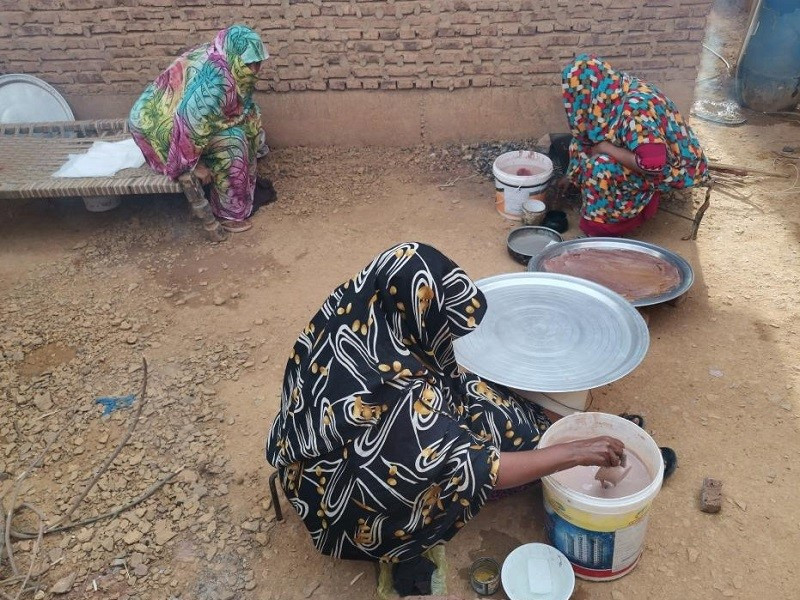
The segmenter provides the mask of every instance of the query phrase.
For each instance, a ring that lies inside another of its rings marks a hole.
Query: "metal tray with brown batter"
[[[620,286],[608,281],[608,272],[602,280],[599,274],[597,278],[586,275],[582,278],[602,284],[623,295],[636,307],[649,306],[673,300],[686,293],[693,283],[694,277],[692,267],[684,258],[673,252],[662,247],[642,241],[622,238],[582,238],[551,245],[538,255],[533,257],[528,265],[528,272],[552,272],[573,275],[575,274],[566,271],[546,269],[547,264],[557,257],[562,257],[567,254],[588,250],[597,251],[607,251],[616,253],[619,259],[619,251],[625,251],[635,258],[636,254],[641,254],[644,260],[656,258],[677,269],[677,279],[665,289],[656,285],[648,292],[637,294],[624,289],[626,283],[624,269],[620,269]]]

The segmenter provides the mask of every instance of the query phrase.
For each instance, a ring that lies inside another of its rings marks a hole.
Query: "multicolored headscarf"
[[[249,28],[241,25],[235,25],[218,33],[214,42],[214,51],[219,55],[224,55],[226,61],[234,78],[240,97],[245,98],[250,96],[254,90],[257,77],[250,65],[266,60],[269,55],[259,35]]]
[[[204,44],[180,56],[148,87],[133,106],[130,116],[131,131],[151,167],[173,178],[194,168],[211,137],[224,130],[242,123],[246,120],[257,121],[261,117],[252,97],[257,73],[248,65],[265,60],[269,56],[258,33],[243,25],[234,25],[219,32],[212,43]]]
[[[635,152],[641,144],[664,144],[667,149],[667,165],[664,176],[671,179],[673,187],[687,187],[704,178],[707,170],[707,163],[698,140],[673,103],[656,87],[626,73],[614,70],[609,63],[593,55],[580,54],[562,71],[563,100],[573,137],[584,147],[607,141]]]

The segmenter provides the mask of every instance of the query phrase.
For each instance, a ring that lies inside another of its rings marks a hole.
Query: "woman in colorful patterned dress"
[[[708,180],[708,164],[696,136],[670,100],[654,86],[625,73],[615,70],[606,62],[594,56],[581,54],[562,73],[564,103],[573,138],[570,148],[570,163],[563,183],[573,183],[580,188],[582,199],[581,229],[590,236],[619,236],[631,231],[656,213],[661,192],[676,188],[686,188]]]
[[[415,559],[434,546],[450,539],[483,505],[492,489],[513,488],[575,465],[618,466],[624,444],[607,436],[534,449],[552,419],[541,408],[473,375],[458,374],[452,342],[476,328],[486,311],[486,299],[463,270],[433,247],[416,243],[402,243],[380,254],[356,276],[333,291],[295,343],[286,368],[281,405],[268,437],[267,458],[279,471],[285,493],[304,522],[318,551],[335,557],[395,563]]]
[[[131,110],[129,123],[133,137],[153,169],[174,179],[191,170],[203,184],[211,184],[210,205],[223,227],[230,231],[245,231],[251,227],[248,218],[252,212],[256,185],[256,157],[266,148],[259,110],[252,97],[261,63],[269,56],[258,34],[248,27],[235,25],[219,32],[212,43],[202,45],[185,53],[177,59],[144,91]]]

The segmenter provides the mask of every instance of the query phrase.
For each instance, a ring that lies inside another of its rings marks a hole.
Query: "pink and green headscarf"
[[[253,30],[243,25],[235,25],[220,31],[212,42],[188,51],[177,59],[148,86],[133,107],[130,116],[130,130],[152,168],[174,178],[194,168],[212,137],[229,128],[258,120],[259,111],[252,99],[257,74],[249,65],[267,59],[268,54],[260,36]]]

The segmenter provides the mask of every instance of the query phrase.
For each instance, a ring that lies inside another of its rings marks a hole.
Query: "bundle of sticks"
[[[790,174],[726,164],[715,161],[709,161],[709,167],[715,189],[724,194],[752,206],[763,213],[763,208],[749,201],[751,194],[743,192],[746,184],[754,182],[756,177],[771,177],[785,179],[792,178]],[[794,189],[797,184],[796,180],[789,189]],[[798,175],[797,167],[793,165],[795,169],[795,174]],[[786,193],[785,189],[777,193]]]
[[[753,176],[774,177],[787,179],[791,177],[789,174],[758,169],[748,168],[722,163],[715,161],[709,161],[709,169],[712,173],[712,177],[716,186],[723,189],[735,189],[743,187],[747,182],[747,178]]]

